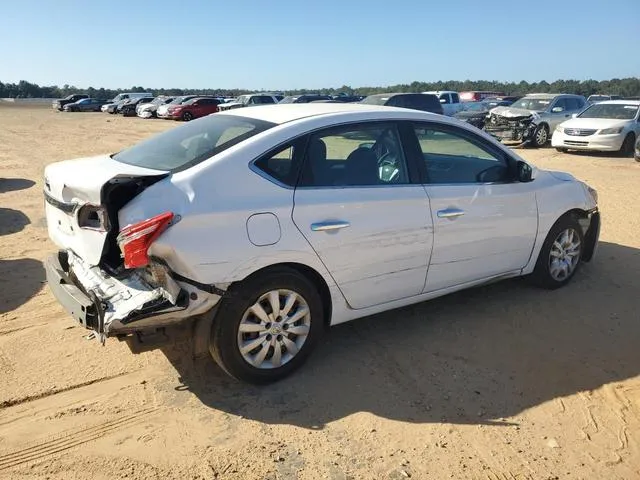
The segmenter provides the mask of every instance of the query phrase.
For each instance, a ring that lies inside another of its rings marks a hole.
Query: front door
[[[432,124],[415,124],[414,128],[424,162],[426,174],[425,189],[429,197],[434,227],[434,242],[425,291],[433,291],[514,271],[524,267],[529,261],[537,231],[537,209],[533,182],[521,183],[513,180],[507,154],[480,136],[456,127],[436,126]]]
[[[422,185],[410,182],[411,177],[397,127],[394,123],[367,122],[328,129],[311,135],[306,152],[301,180],[294,194],[293,220],[326,267],[352,308],[358,309],[420,294],[423,290],[433,238],[432,225],[428,198]]]

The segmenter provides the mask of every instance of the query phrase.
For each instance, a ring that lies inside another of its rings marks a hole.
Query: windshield
[[[298,98],[298,96],[288,96],[284,98],[278,102],[284,104],[294,103]]]
[[[162,133],[113,155],[112,158],[120,162],[141,167],[172,172],[183,170],[199,163],[255,135],[276,125],[272,123],[233,115],[208,116]]]
[[[634,119],[638,112],[639,106],[630,104],[604,104],[600,103],[591,106],[585,110],[585,111],[578,115],[579,118],[597,118],[610,119],[629,120]]]
[[[523,97],[517,101],[512,104],[511,107],[535,111],[543,111],[547,109],[552,100],[551,98],[543,98],[527,97]]]
[[[167,103],[168,99],[166,98],[161,97],[157,97],[150,102],[151,103],[155,105],[161,105]]]
[[[477,112],[489,110],[488,109],[488,104],[487,104],[483,102],[469,102],[464,104],[464,109],[467,111],[479,111]]]

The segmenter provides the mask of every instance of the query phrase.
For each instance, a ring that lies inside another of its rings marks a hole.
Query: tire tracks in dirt
[[[69,391],[88,386],[101,382],[110,380],[130,374],[132,372],[125,372],[109,376],[99,378],[61,388],[54,389],[36,394],[13,399],[3,400],[0,404],[0,410],[17,405],[37,400]]]
[[[74,431],[65,432],[52,439],[2,455],[0,455],[0,471],[12,468],[25,463],[37,461],[44,458],[87,443],[105,436],[138,424],[146,420],[149,416],[160,409],[156,407],[150,407],[133,412],[126,416]]]

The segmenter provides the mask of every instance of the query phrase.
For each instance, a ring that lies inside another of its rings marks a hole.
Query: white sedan
[[[559,124],[554,131],[552,138],[552,145],[559,151],[564,152],[571,150],[610,151],[618,152],[626,156],[632,156],[636,139],[640,136],[640,101],[635,100],[615,100],[600,102],[592,105],[571,119]]]
[[[49,286],[61,304],[79,322],[101,339],[116,336],[139,348],[160,331],[170,339],[171,326],[192,322],[196,352],[208,351],[227,373],[246,382],[264,383],[280,379],[299,367],[314,347],[326,327],[500,279],[527,275],[539,286],[557,289],[570,281],[582,263],[595,255],[600,227],[596,191],[566,173],[540,171],[479,130],[443,116],[406,109],[355,104],[324,104],[267,105],[215,114],[167,131],[115,154],[54,163],[45,168],[45,203],[49,235],[61,250],[45,262]]]

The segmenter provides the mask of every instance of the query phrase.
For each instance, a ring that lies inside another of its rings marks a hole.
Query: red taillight
[[[166,229],[174,218],[174,214],[169,211],[151,218],[143,221],[126,227],[121,230],[117,238],[118,244],[123,255],[125,268],[137,268],[145,266],[149,263],[147,251],[150,246]]]

